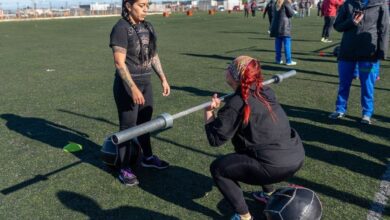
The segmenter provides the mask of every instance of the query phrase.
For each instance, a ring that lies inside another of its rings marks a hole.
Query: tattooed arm
[[[162,69],[162,67],[161,62],[157,53],[156,53],[154,57],[152,59],[152,66],[156,74],[157,74],[161,81],[161,83],[163,90],[163,96],[168,96],[170,93],[170,87],[167,80],[165,75]]]
[[[124,85],[127,92],[132,98],[134,103],[137,104],[143,105],[145,102],[144,98],[142,94],[137,87],[133,80],[125,62],[127,50],[124,48],[116,46],[112,47],[115,66],[118,72],[118,73],[122,80]]]

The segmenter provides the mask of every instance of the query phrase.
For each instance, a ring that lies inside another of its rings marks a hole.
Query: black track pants
[[[134,104],[131,97],[127,92],[120,77],[116,75],[114,82],[113,90],[119,118],[119,129],[122,130],[138,125],[151,120],[153,109],[152,84],[149,80],[145,80],[141,82],[135,81],[136,85],[142,93],[145,99],[145,105],[140,105]],[[119,168],[125,168],[130,166],[130,141],[119,145]],[[144,156],[147,157],[152,156],[152,152],[150,138],[150,134],[148,133],[137,138],[141,146]]]
[[[328,38],[329,38],[330,33],[333,27],[334,21],[335,21],[335,17],[333,17],[325,16],[324,19],[324,24],[322,33],[322,37],[327,39]]]
[[[271,184],[277,183],[285,180],[294,175],[294,174],[302,165],[302,163],[289,167],[273,167],[262,164],[255,159],[245,154],[241,154],[233,153],[219,158],[212,162],[210,169],[213,179],[218,188],[237,213],[242,214],[249,213],[248,208],[245,202],[243,194],[238,182],[254,185],[261,185],[266,193],[274,190]]]

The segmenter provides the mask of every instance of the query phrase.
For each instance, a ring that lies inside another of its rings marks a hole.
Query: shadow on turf
[[[323,59],[319,58],[321,59],[309,58],[304,58],[301,57],[297,58],[297,59],[305,61],[314,62],[320,63],[321,62],[325,62],[332,63],[336,65],[337,64],[337,60],[336,59],[332,60],[327,59]],[[325,54],[324,56],[326,56]]]
[[[101,206],[94,200],[90,198],[80,194],[72,192],[66,191],[61,191],[57,193],[58,199],[69,209],[83,214],[89,217],[89,219],[127,219],[142,220],[146,219],[171,220],[178,220],[178,218],[173,217],[149,210],[141,208],[128,206],[122,206],[113,209],[103,210]]]
[[[176,90],[178,90],[188,92],[193,94],[197,96],[203,96],[210,97],[211,100],[211,96],[213,96],[216,92],[214,91],[204,90],[193,87],[187,86],[171,86],[171,89]],[[217,93],[219,97],[227,94],[225,93]]]
[[[264,33],[259,32],[249,31],[219,31],[216,33],[231,34],[249,34],[264,35],[269,35]]]
[[[266,38],[268,37],[263,38],[265,37],[248,37],[248,39],[255,40],[270,40],[275,41],[275,38],[270,37]],[[292,39],[292,41],[297,42],[311,42],[318,43],[321,41],[315,40],[299,39],[294,39],[296,38]]]
[[[39,141],[52,147],[58,148],[62,148],[70,142],[81,144],[83,146],[83,150],[73,154],[81,160],[73,163],[46,174],[38,174],[33,178],[25,181],[0,191],[4,194],[9,194],[20,189],[41,181],[46,180],[50,176],[63,170],[68,169],[83,162],[88,163],[105,171],[105,167],[99,159],[98,159],[100,151],[100,146],[88,139],[88,135],[73,129],[44,119],[33,117],[25,117],[13,114],[1,114],[0,118],[6,120],[6,125],[9,130],[16,132],[28,138]],[[61,153],[66,153],[61,151]]]
[[[302,80],[315,82],[319,82],[328,84],[337,85],[338,88],[339,84],[338,82],[333,82],[318,80],[309,79],[301,78],[295,78],[298,80]],[[390,122],[390,118],[385,119],[387,118],[386,117],[380,116],[374,116],[379,119],[379,118],[383,119],[384,122]],[[384,88],[379,87],[375,86],[375,90],[390,91],[390,89]],[[362,87],[360,85],[352,84],[351,85],[352,87],[356,87],[358,88]],[[357,81],[359,81],[358,79]]]
[[[329,74],[316,71],[310,71],[296,68],[297,66],[292,67],[288,66],[281,65],[277,67],[266,65],[262,65],[262,69],[267,70],[279,70],[286,71],[286,72],[292,69],[292,68],[296,70],[299,73],[305,73],[309,74],[326,76],[331,77],[338,77],[337,75]],[[213,54],[213,55],[200,54],[184,53],[182,54],[185,55],[199,57],[203,57],[215,59],[227,60],[231,61],[235,59],[235,57],[225,56]],[[261,64],[266,63],[270,64],[274,64],[273,62],[269,62],[261,61]],[[271,50],[260,50],[263,51],[270,51],[271,53]],[[328,62],[328,60],[323,61],[326,62]]]
[[[362,208],[368,209],[370,206],[371,201],[357,196],[353,194],[346,192],[341,191],[330,186],[330,184],[326,183],[322,184],[316,183],[296,176],[289,179],[289,182],[298,185],[314,190],[314,191],[322,194],[339,200],[340,201],[345,202],[343,203],[353,204]],[[320,199],[321,201],[321,196]]]
[[[297,130],[303,140],[309,142],[317,142],[336,147],[366,154],[371,156],[387,164],[388,153],[388,147],[384,145],[371,142],[359,137],[335,130],[296,121],[291,121],[291,126]],[[344,152],[345,151],[330,150],[310,144],[304,144],[306,153],[306,156],[337,166],[345,168],[353,172],[359,173],[363,175],[377,179],[381,177],[386,168],[385,165],[361,158],[360,156]],[[334,123],[327,117],[329,112],[286,105],[282,105],[289,117],[303,118],[312,121],[319,122],[325,124]],[[359,122],[349,121],[344,119],[334,122],[348,127],[353,127],[360,126],[362,131],[385,138],[388,138],[389,129],[384,128],[372,125],[368,126],[362,126]]]
[[[295,56],[293,55],[298,55],[313,56],[313,55],[316,56],[319,54],[316,52],[306,52],[296,51],[292,51],[292,55]],[[265,49],[255,49],[251,51],[258,52],[264,52],[273,53],[274,55],[275,51],[276,50]]]
[[[311,129],[305,127],[310,125],[303,123],[291,122],[295,123],[308,133],[302,135],[303,139],[318,140],[321,142],[350,149],[356,151],[363,152],[382,160],[382,161],[386,162],[385,156],[379,152],[376,154],[372,152],[372,148],[374,148],[378,151],[386,152],[386,146],[369,142],[369,141],[344,133],[329,129],[311,125]],[[335,120],[328,119],[329,112],[321,110],[305,108],[283,104],[282,106],[289,117],[303,118],[306,119],[324,124],[337,124],[349,127],[357,127],[363,132],[390,140],[390,129],[378,126],[374,124],[370,125],[365,125],[360,123],[361,118],[346,115],[345,119]],[[390,118],[378,115],[374,115],[373,118],[386,122],[390,121]],[[350,145],[355,145],[357,146],[343,147]],[[367,145],[367,147],[359,147],[362,145]],[[348,145],[343,145],[343,143],[348,143]],[[317,132],[309,132],[312,130]]]
[[[199,204],[195,199],[200,199],[208,196],[207,192],[212,191],[213,182],[211,178],[202,174],[197,173],[185,168],[176,166],[171,166],[167,169],[162,171],[158,170],[144,169],[136,169],[137,176],[140,181],[139,187],[148,192],[166,201],[189,210],[195,211],[213,219],[219,219],[221,215],[209,208]]]
[[[291,70],[292,69],[296,70],[297,73],[304,73],[308,74],[325,76],[330,77],[337,77],[338,79],[338,75],[329,74],[316,71],[310,71],[302,69],[296,68],[299,67],[299,63],[297,66],[289,66],[276,64],[272,62],[262,61],[261,64],[275,64],[275,66],[266,65],[262,65],[262,69],[264,70],[277,71],[284,71],[286,72]]]
[[[118,124],[112,122],[104,118],[100,117],[89,116],[84,114],[78,113],[63,109],[57,109],[57,111],[69,114],[78,116],[83,117],[88,119],[92,119],[97,121],[104,122],[111,125],[118,126]]]
[[[168,138],[159,137],[156,135],[152,135],[152,137],[160,141],[166,142],[166,143],[174,145],[185,149],[191,151],[195,153],[202,154],[206,156],[213,157],[211,158],[216,158],[223,155],[209,153],[195,148],[195,147],[186,146],[177,142],[167,139]]]
[[[206,55],[208,54],[200,54],[186,53],[182,53],[182,55],[192,56],[196,57],[209,58],[216,59],[227,60],[231,61],[235,59],[235,57],[228,56],[224,56],[215,54]]]

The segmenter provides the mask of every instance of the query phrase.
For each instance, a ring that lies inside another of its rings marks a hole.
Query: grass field
[[[140,185],[132,188],[123,186],[105,167],[99,159],[100,146],[105,137],[117,130],[117,116],[112,93],[114,70],[111,51],[108,45],[110,30],[118,18],[103,18],[0,23],[0,186],[0,219],[226,219],[234,213],[213,184],[209,171],[209,165],[217,156],[233,151],[230,143],[218,148],[209,147],[204,133],[203,112],[198,112],[175,121],[173,129],[151,134],[154,153],[171,163],[171,167],[164,171],[137,169]],[[292,125],[300,134],[304,141],[306,153],[305,164],[295,177],[279,185],[284,186],[291,182],[316,190],[323,204],[323,220],[365,219],[386,168],[390,154],[390,83],[388,73],[390,65],[388,61],[382,62],[381,80],[376,84],[374,125],[363,127],[360,123],[360,86],[358,81],[353,82],[349,104],[348,117],[339,122],[328,121],[327,115],[333,110],[338,84],[336,59],[330,54],[342,36],[334,31],[331,35],[335,43],[325,44],[319,42],[323,22],[321,18],[313,16],[305,19],[293,19],[293,58],[299,63],[295,68],[299,74],[281,84],[272,86],[289,117]],[[198,13],[191,17],[175,14],[168,18],[157,15],[148,17],[157,30],[159,51],[163,66],[172,87],[171,96],[163,98],[157,77],[153,77],[155,108],[155,117],[164,111],[172,114],[209,100],[213,93],[225,94],[231,92],[224,81],[224,69],[234,57],[244,54],[260,59],[266,78],[287,71],[290,67],[274,64],[274,40],[267,36],[267,20],[259,17],[244,19],[242,14],[218,13],[214,16]],[[252,199],[251,192],[259,188],[242,184],[252,213],[259,219],[263,219],[261,212],[264,207]],[[64,153],[61,148],[70,141],[82,144],[85,150],[75,154]],[[382,219],[390,219],[390,210],[386,204]],[[319,51],[324,51],[325,56],[319,56]]]

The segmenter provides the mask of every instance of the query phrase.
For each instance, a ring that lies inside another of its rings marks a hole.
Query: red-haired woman
[[[275,190],[271,184],[283,181],[292,176],[300,169],[304,160],[304,151],[301,140],[297,132],[291,128],[286,114],[276,99],[273,91],[267,86],[262,86],[263,79],[259,61],[247,56],[239,56],[228,67],[226,73],[226,80],[235,93],[218,112],[217,118],[213,112],[220,106],[220,101],[215,94],[212,98],[211,105],[205,109],[205,127],[208,140],[211,146],[219,146],[231,139],[236,152],[229,154],[215,160],[210,166],[210,170],[215,183],[224,196],[237,213],[231,218],[235,220],[244,219],[253,219],[245,202],[239,182],[262,186],[263,192],[256,194],[258,198],[265,198]]]

